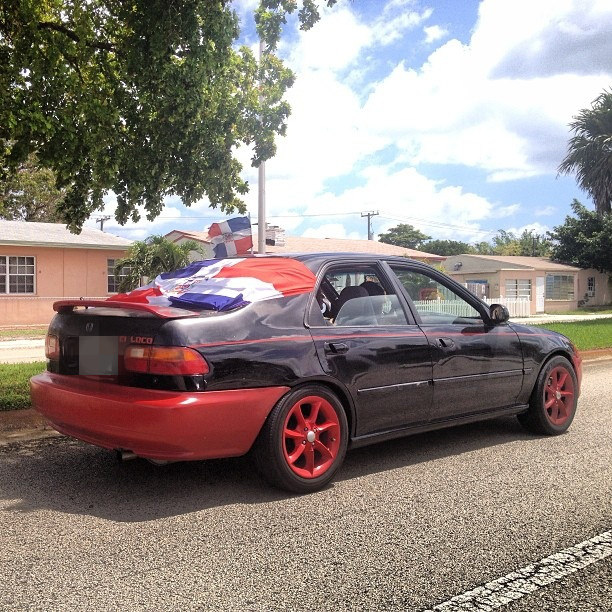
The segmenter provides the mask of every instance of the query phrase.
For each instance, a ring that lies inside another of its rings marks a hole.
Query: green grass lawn
[[[33,376],[42,372],[46,369],[46,363],[42,361],[37,362],[12,364],[0,364],[0,411],[26,409],[31,406],[30,401],[29,379]]]
[[[608,319],[604,319],[574,322],[568,322],[550,323],[538,326],[553,330],[561,333],[568,337],[576,346],[580,350],[587,350],[608,348],[612,348],[612,318]]]
[[[0,341],[4,340],[27,339],[44,338],[47,332],[47,326],[37,326],[35,327],[30,327],[0,328]]]
[[[570,314],[574,315],[597,314],[612,314],[612,305],[608,304],[609,305],[597,306],[589,306],[587,305],[579,309],[567,311],[562,312],[557,314]],[[556,314],[554,313],[548,313],[551,314]]]

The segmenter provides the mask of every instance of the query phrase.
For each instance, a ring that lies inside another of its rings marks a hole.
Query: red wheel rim
[[[572,416],[574,405],[574,387],[573,378],[565,367],[559,366],[552,369],[548,376],[544,392],[544,406],[548,420],[554,425],[558,426],[562,425]]]
[[[337,457],[340,447],[340,424],[338,416],[330,402],[318,396],[308,396],[301,399],[293,405],[289,411],[285,420],[283,432],[283,453],[289,467],[295,474],[303,478],[311,479],[319,477],[331,468]]]

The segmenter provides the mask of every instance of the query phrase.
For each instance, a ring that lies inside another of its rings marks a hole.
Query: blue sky
[[[612,84],[612,4],[607,0],[481,0],[443,0],[340,0],[310,32],[300,32],[294,19],[288,23],[278,52],[296,74],[296,83],[287,95],[292,108],[286,137],[278,140],[278,154],[266,165],[267,221],[284,227],[289,234],[319,237],[367,238],[367,226],[361,211],[375,210],[381,213],[372,220],[376,235],[401,222],[410,223],[435,239],[490,240],[499,228],[519,232],[526,228],[542,233],[563,222],[574,197],[593,206],[572,177],[557,177],[556,168],[565,155],[571,118]],[[203,201],[187,209],[178,198],[168,198],[163,215],[154,221],[120,226],[113,220],[105,223],[105,230],[134,240],[175,229],[202,230],[223,217]],[[242,23],[242,42],[257,47],[251,15],[257,0],[238,0],[233,3]],[[237,152],[252,190],[245,199],[254,221],[257,215],[257,171],[249,166],[250,151],[245,148]],[[113,215],[116,200],[109,193],[105,213]]]

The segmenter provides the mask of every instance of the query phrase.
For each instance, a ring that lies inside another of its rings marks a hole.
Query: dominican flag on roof
[[[239,254],[247,254],[253,245],[252,238],[252,229],[249,217],[236,217],[226,221],[214,223],[210,226],[208,231],[209,237],[213,245],[215,258],[222,258]]]
[[[159,275],[152,283],[128,293],[115,295],[108,300],[116,301],[212,310],[227,311],[259,301],[302,294],[313,290],[316,279],[314,275],[303,263],[293,259],[281,257],[259,258],[214,259],[196,262],[175,271]]]

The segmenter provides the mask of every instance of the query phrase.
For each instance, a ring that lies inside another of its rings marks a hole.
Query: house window
[[[595,277],[588,277],[587,280],[587,296],[592,297],[595,295]]]
[[[465,285],[468,290],[481,299],[486,299],[489,295],[489,285],[487,280],[467,280]]]
[[[516,299],[531,299],[531,279],[508,279],[505,284],[506,296],[507,298]]]
[[[115,276],[115,265],[118,260],[112,259],[107,259],[107,276],[108,280],[107,289],[108,293],[116,293],[119,291],[119,287],[122,280],[128,277],[130,272],[130,268],[126,266],[127,267],[122,268],[122,272],[119,276]]]
[[[35,257],[31,256],[0,256],[0,293],[9,294],[33,294],[35,291]]]
[[[546,275],[546,287],[545,298],[548,300],[574,300],[574,277],[567,275]]]

